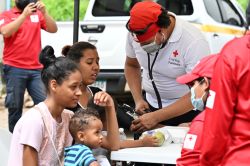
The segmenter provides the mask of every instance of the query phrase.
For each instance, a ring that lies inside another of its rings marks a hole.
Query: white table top
[[[169,144],[165,142],[161,147],[147,147],[129,148],[123,149],[116,151],[112,151],[111,154],[111,160],[122,161],[126,161],[143,162],[151,163],[172,164],[176,164],[176,159],[180,157],[181,155],[182,144],[181,143],[173,144]],[[172,136],[178,135],[178,137],[183,137],[184,140],[185,135],[188,130],[188,128],[180,127],[171,127],[167,126],[161,129],[164,133],[164,130],[168,129],[168,130]]]

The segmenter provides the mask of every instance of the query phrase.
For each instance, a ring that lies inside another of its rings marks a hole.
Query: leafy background
[[[250,0],[238,0],[239,3],[243,8],[245,12],[247,5],[249,1]]]
[[[42,0],[45,4],[47,9],[52,17],[57,21],[71,21],[73,20],[74,10],[74,0]],[[79,19],[82,20],[85,14],[87,6],[89,2],[89,0],[80,0],[80,14]],[[249,0],[237,0],[242,7],[245,12]],[[12,2],[12,7],[13,5],[13,0]]]
[[[50,14],[55,20],[60,21],[69,21],[73,20],[74,10],[74,0],[41,0],[45,3],[46,7]],[[80,18],[78,19],[82,20],[86,11],[86,10],[89,0],[80,0]]]
[[[55,20],[60,21],[71,21],[73,20],[74,10],[74,0],[41,0],[45,3],[46,7],[50,14]],[[89,2],[89,0],[80,0],[80,18],[78,19],[82,20],[86,11],[87,6]],[[245,10],[246,8],[249,0],[237,0],[242,7],[245,12]],[[12,4],[13,6],[13,3]]]
[[[49,12],[53,17],[55,20],[60,21],[68,21],[73,20],[74,10],[73,12],[74,6],[74,0],[43,0],[43,1],[46,5]],[[80,20],[82,20],[86,11],[86,10],[89,0],[80,0]],[[245,11],[247,5],[249,0],[238,0],[239,4],[242,6],[244,11]]]

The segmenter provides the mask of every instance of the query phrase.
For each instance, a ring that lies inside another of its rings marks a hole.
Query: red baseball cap
[[[217,54],[213,55],[210,55],[203,58],[199,61],[192,71],[192,72],[181,76],[176,79],[177,82],[183,84],[187,84],[201,77],[205,77],[212,78],[214,66],[215,63],[218,58],[219,55]]]
[[[130,19],[128,23],[128,27],[131,32],[136,31],[146,29],[145,33],[138,35],[140,34],[136,34],[136,36],[139,42],[143,42],[149,39],[155,35],[160,29],[160,27],[155,23],[158,21],[158,17],[162,12],[162,6],[157,3],[148,1],[143,1],[145,2],[139,2],[134,5],[130,12]]]

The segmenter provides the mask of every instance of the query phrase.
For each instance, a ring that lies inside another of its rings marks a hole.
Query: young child
[[[95,143],[94,140],[91,136],[89,137],[85,136],[86,139],[83,140],[79,139],[81,135],[82,131],[89,127],[90,129],[90,123],[75,124],[78,128],[73,126],[73,124],[77,122],[76,121],[77,116],[82,114],[78,112],[74,117],[76,117],[71,120],[69,129],[77,144],[81,143],[82,144],[86,145],[91,149],[95,149],[95,150],[103,146],[107,147],[107,149],[112,150],[117,150],[116,146],[119,146],[119,134],[117,121],[115,115],[115,108],[113,100],[111,96],[107,93],[103,91],[99,91],[94,95],[93,99],[90,100],[87,108],[83,109],[81,108],[77,108],[82,112],[86,112],[91,111],[90,107],[91,108],[95,108],[98,112],[101,107],[105,109],[104,110],[106,114],[107,119],[110,119],[107,122],[108,133],[104,136],[101,135],[103,129],[103,125],[99,115],[98,113],[98,120],[95,120],[96,123],[101,121],[101,128],[99,128],[98,134],[100,134],[101,138],[101,144],[97,144],[98,140],[97,139]],[[103,158],[99,159],[98,157],[98,162],[102,165],[110,165],[107,159],[108,158]],[[65,162],[70,163],[67,161],[69,158],[69,156],[65,155],[67,159],[65,159]],[[80,118],[78,119],[82,119],[82,123],[87,121],[84,119]],[[84,125],[87,127],[83,128],[80,127]],[[85,131],[86,136],[89,133]],[[112,143],[108,140],[113,140],[113,142]],[[93,158],[89,161],[94,161]],[[88,115],[88,112],[84,114]],[[84,161],[78,161],[81,163]],[[67,151],[66,149],[66,153],[68,154]],[[94,113],[90,113],[91,115]]]
[[[70,119],[73,113],[65,109],[67,107],[71,108],[76,106],[81,94],[80,85],[81,87],[82,77],[78,67],[75,63],[64,57],[55,57],[53,48],[50,46],[46,46],[42,51],[40,55],[40,61],[44,66],[41,76],[47,92],[47,96],[44,102],[40,103],[28,111],[20,118],[15,127],[13,133],[8,164],[9,166],[36,165],[42,165],[61,166],[63,161],[63,153],[64,147],[72,145],[72,138],[68,129]]]
[[[99,165],[92,152],[92,149],[100,147],[102,143],[103,137],[101,132],[102,132],[103,125],[100,119],[100,117],[97,111],[93,109],[89,108],[85,109],[87,110],[80,109],[74,114],[70,121],[69,126],[69,130],[71,134],[75,141],[75,145],[68,147],[65,148],[65,158],[64,162],[65,166],[80,165],[94,166]]]

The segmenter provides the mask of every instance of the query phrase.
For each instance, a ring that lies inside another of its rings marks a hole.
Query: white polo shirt
[[[177,77],[185,74],[190,72],[198,61],[205,56],[210,54],[209,45],[202,33],[195,27],[189,23],[181,19],[174,16],[176,18],[176,22],[175,27],[169,39],[167,44],[160,50],[153,69],[153,78],[161,97],[162,101],[162,106],[164,107],[172,103],[185,94],[189,91],[189,88],[185,85],[180,84],[175,81]],[[141,48],[140,44],[134,41],[130,33],[128,33],[126,45],[126,55],[131,58],[136,58],[143,69],[142,80],[142,84],[143,88],[146,92],[146,97],[148,102],[154,107],[158,108],[158,104],[156,96],[150,78],[149,80],[148,63],[148,56],[146,52]],[[154,52],[150,57],[150,61],[152,65],[155,54]]]

